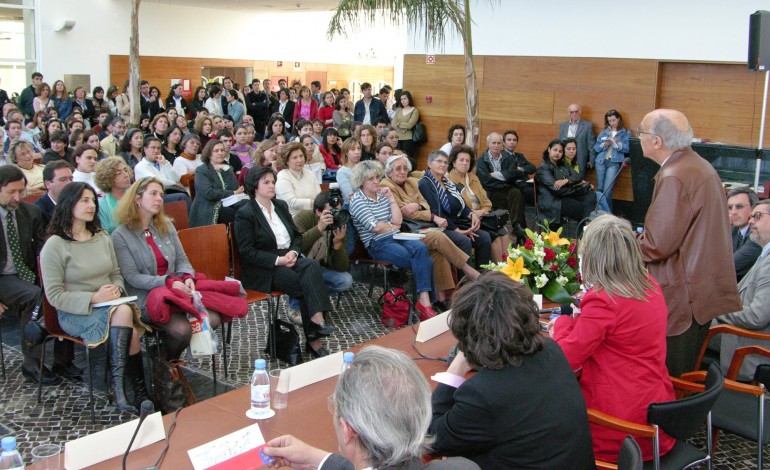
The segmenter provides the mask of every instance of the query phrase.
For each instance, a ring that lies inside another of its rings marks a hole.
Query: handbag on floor
[[[183,361],[177,360],[168,361],[160,356],[156,356],[154,360],[153,371],[153,398],[156,405],[164,415],[196,403],[196,398],[191,386],[182,372],[181,366],[187,364]]]
[[[300,336],[293,324],[287,322],[277,318],[274,325],[268,336],[268,342],[264,352],[270,355],[270,346],[275,337],[276,351],[276,358],[286,362],[292,366],[303,363],[303,359],[300,344]]]
[[[382,322],[385,327],[390,328],[397,328],[407,324],[411,309],[411,303],[406,294],[406,290],[399,288],[390,289],[381,295],[378,301],[382,308]]]

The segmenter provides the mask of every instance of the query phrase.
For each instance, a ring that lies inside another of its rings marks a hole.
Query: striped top
[[[390,223],[392,216],[389,199],[377,193],[376,201],[369,198],[360,190],[353,194],[350,205],[350,211],[354,225],[364,246],[368,248],[371,241],[383,239],[392,236],[400,231],[397,229],[380,234],[376,234],[373,230],[378,222],[383,222]]]

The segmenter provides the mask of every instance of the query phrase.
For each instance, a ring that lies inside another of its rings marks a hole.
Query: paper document
[[[248,199],[248,196],[242,193],[240,194],[235,194],[226,198],[222,199],[222,203],[224,207],[228,207],[233,205],[239,202],[239,201]]]
[[[398,233],[393,236],[394,241],[395,240],[420,240],[424,238],[426,234],[420,233]]]
[[[239,456],[246,454],[265,443],[265,441],[258,424],[254,424],[247,427],[187,451],[195,470],[202,470],[212,468],[248,468],[240,464],[232,466],[226,464],[236,461]],[[263,466],[257,455],[248,459],[255,464],[252,468],[259,468]]]
[[[125,296],[120,298],[109,301],[101,302],[93,305],[93,307],[99,307],[119,305],[137,300],[137,296]]]

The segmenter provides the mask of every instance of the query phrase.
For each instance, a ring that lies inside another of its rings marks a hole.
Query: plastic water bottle
[[[2,449],[2,453],[0,456],[0,470],[24,470],[25,465],[21,456],[16,447],[16,440],[14,436],[9,436],[2,439],[0,442]]]
[[[265,369],[267,364],[264,359],[257,359],[255,362],[255,369],[251,381],[251,411],[254,416],[261,417],[268,415],[270,410],[270,379]]]
[[[340,374],[341,375],[347,371],[351,366],[354,360],[354,353],[352,352],[345,352],[343,355],[343,363]]]

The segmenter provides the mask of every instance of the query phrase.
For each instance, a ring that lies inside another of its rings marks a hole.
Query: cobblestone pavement
[[[85,383],[66,380],[59,386],[44,387],[42,404],[37,403],[37,387],[25,382],[20,372],[21,362],[18,340],[18,319],[8,316],[0,321],[4,341],[3,348],[7,373],[5,379],[0,379],[0,436],[15,434],[25,460],[29,463],[31,449],[39,444],[48,442],[60,444],[135,418],[132,414],[120,412],[107,401],[104,380],[104,351],[99,347],[92,352],[92,369],[94,376],[96,415],[97,423],[92,422],[88,402],[88,388]],[[216,390],[220,393],[247,384],[251,376],[254,358],[269,358],[263,351],[266,345],[267,303],[252,304],[248,317],[233,322],[231,343],[228,348],[228,375],[224,378],[223,357],[221,353],[216,356],[219,385]],[[368,298],[368,285],[356,283],[350,292],[343,294],[331,320],[339,331],[325,341],[328,350],[334,352],[374,339],[390,332],[379,320],[379,309],[376,300],[382,289],[375,289],[373,297]],[[756,468],[756,446],[734,435],[722,433],[716,453],[715,468],[742,469]],[[186,372],[199,400],[209,398],[213,393],[210,357],[190,359]],[[82,350],[76,350],[76,363],[85,368],[85,356]],[[705,431],[692,440],[695,445],[704,446]],[[286,302],[284,297],[280,309],[280,316],[286,319]],[[268,368],[278,367],[277,362],[270,360]],[[765,459],[770,459],[770,452],[765,450]],[[305,353],[305,360],[310,360],[309,354]],[[302,339],[303,353],[306,348]]]

